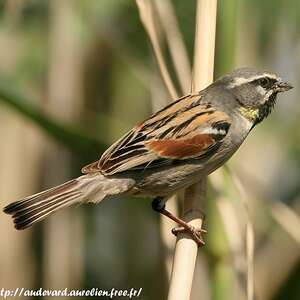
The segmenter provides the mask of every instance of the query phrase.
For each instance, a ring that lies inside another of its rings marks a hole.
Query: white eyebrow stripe
[[[261,76],[269,77],[269,78],[278,80],[280,78],[274,74],[266,73],[265,73]]]
[[[273,79],[279,80],[281,79],[274,74],[265,73],[263,74],[258,76],[254,76],[247,78],[242,78],[244,77],[237,78],[232,82],[228,85],[228,88],[233,88],[241,85],[248,82],[252,82],[251,81],[266,77]]]

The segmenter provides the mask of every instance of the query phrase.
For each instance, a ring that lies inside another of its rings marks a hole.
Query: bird
[[[102,155],[99,160],[82,168],[82,175],[50,189],[27,197],[8,205],[3,209],[4,213],[11,215],[16,229],[21,230],[27,228],[63,208],[80,203],[98,203],[106,198],[124,196],[148,197],[152,199],[152,209],[170,218],[176,222],[200,245],[204,244],[201,234],[204,230],[196,229],[166,209],[166,201],[177,192],[197,182],[223,165],[238,149],[253,128],[267,117],[273,109],[279,93],[291,90],[292,85],[284,81],[276,74],[265,71],[258,71],[254,68],[244,67],[235,70],[221,77],[201,91],[191,93],[176,100],[134,127],[108,148]]]

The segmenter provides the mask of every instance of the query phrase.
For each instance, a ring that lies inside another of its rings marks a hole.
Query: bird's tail
[[[101,190],[104,181],[105,183],[105,177],[99,174],[97,175],[90,175],[82,176],[64,183],[60,185],[42,192],[30,196],[10,204],[3,209],[4,213],[11,214],[15,225],[15,228],[19,230],[24,229],[42,220],[56,211],[60,209],[77,203],[88,202],[99,202],[108,194]]]

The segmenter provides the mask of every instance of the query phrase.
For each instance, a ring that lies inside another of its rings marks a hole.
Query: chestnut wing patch
[[[201,156],[206,149],[214,144],[215,142],[211,135],[207,134],[200,134],[190,138],[183,139],[165,140],[155,140],[146,142],[146,148],[153,151],[162,157],[174,159],[184,159],[191,158],[197,156]]]

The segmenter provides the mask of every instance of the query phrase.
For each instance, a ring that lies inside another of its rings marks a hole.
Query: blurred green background
[[[82,166],[99,158],[107,146],[169,99],[161,79],[148,37],[141,22],[135,0],[0,0],[0,200],[1,206],[79,175]],[[300,222],[300,105],[297,96],[300,77],[300,0],[219,0],[218,8],[215,75],[220,76],[236,67],[250,66],[275,72],[294,85],[295,89],[280,98],[275,111],[269,119],[254,130],[229,165],[244,186],[255,234],[255,299],[262,300],[300,299],[300,246],[299,242]],[[10,218],[0,214],[0,288],[62,289],[66,287],[85,289],[96,287],[100,289],[142,287],[141,299],[165,299],[175,238],[170,233],[168,242],[162,235],[160,217],[150,209],[150,200],[124,198],[105,201],[97,206],[91,205],[68,209],[23,232],[14,231]],[[223,169],[215,176],[209,188],[207,210],[207,246],[200,251],[191,299],[245,299],[245,211],[231,173]],[[191,65],[193,53],[196,1],[164,0],[173,5]],[[157,16],[157,27],[165,57],[175,84],[180,89],[170,53]],[[229,234],[232,227],[240,231]]]

